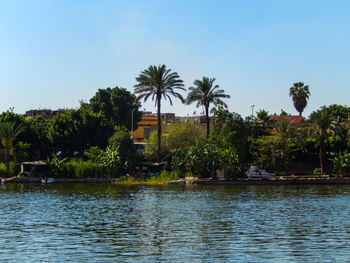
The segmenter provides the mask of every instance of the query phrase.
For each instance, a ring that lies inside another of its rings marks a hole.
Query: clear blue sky
[[[311,95],[305,115],[322,106],[334,103],[348,105],[350,100],[350,1],[294,0],[285,1],[253,0],[242,1],[182,0],[109,1],[73,0],[30,0],[0,0],[0,112],[15,106],[15,112],[22,113],[29,109],[46,108],[77,108],[80,100],[89,100],[99,88],[114,87],[124,87],[131,91],[136,83],[135,78],[141,71],[151,65],[165,64],[180,75],[187,87],[202,76],[215,77],[217,82],[232,98],[226,100],[230,110],[246,116],[251,112],[251,105],[255,104],[255,110],[264,109],[272,113],[280,113],[281,109],[297,115],[289,95],[289,87],[295,82],[302,81],[310,86]],[[165,103],[162,112],[175,112],[183,116],[194,113],[195,106],[187,106],[177,103],[172,107]],[[156,111],[151,101],[143,104],[142,109]]]

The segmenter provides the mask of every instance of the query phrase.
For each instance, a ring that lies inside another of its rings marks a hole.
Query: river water
[[[277,186],[134,186],[79,184],[40,185],[34,184],[5,184],[0,187],[0,262],[7,262],[350,262],[350,186],[329,185]]]

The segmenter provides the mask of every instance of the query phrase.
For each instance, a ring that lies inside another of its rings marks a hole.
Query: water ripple
[[[148,187],[142,186],[134,187],[107,185],[78,184],[74,185],[9,185],[0,186],[0,260],[6,262],[146,262],[340,262],[350,261],[350,221],[346,221],[350,214],[350,186],[243,186],[201,187],[174,186]]]

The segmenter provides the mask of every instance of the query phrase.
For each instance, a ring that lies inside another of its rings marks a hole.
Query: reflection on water
[[[323,262],[346,261],[350,259],[350,210],[350,186],[223,186],[168,186],[150,187],[144,186],[130,187],[126,186],[82,184],[66,185],[5,184],[0,187],[0,258],[2,262],[36,262],[40,261],[59,262],[67,261],[73,262],[221,262]]]

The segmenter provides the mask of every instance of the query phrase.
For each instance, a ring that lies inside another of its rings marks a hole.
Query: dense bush
[[[241,170],[239,163],[239,159],[237,154],[232,148],[224,149],[220,149],[209,143],[205,144],[201,144],[197,142],[193,145],[189,147],[181,148],[176,151],[172,159],[172,163],[173,169],[181,169],[181,168],[195,176],[205,178],[213,176],[214,178],[216,175],[216,169],[224,168],[230,172],[231,176],[240,174]]]
[[[162,140],[161,157],[162,160],[168,160],[172,157],[173,152],[182,147],[187,147],[193,145],[196,141],[203,142],[205,141],[205,131],[198,126],[188,122],[179,122],[166,126],[164,129],[161,140]],[[145,157],[150,160],[156,160],[157,156],[157,131],[153,131],[149,137],[146,141],[147,143],[144,153]]]
[[[333,171],[335,175],[340,177],[349,176],[350,174],[350,153],[346,152],[342,153],[340,153],[336,155],[333,159]]]
[[[80,158],[75,158],[63,163],[61,163],[55,174],[55,176],[66,178],[98,178],[105,177],[105,173],[102,165],[91,160],[85,161]]]

